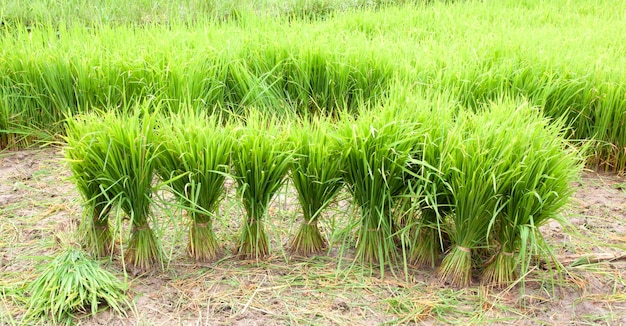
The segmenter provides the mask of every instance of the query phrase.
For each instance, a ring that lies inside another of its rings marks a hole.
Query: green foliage
[[[244,124],[236,132],[237,138],[234,145],[232,159],[234,170],[234,176],[238,186],[238,192],[246,212],[246,218],[243,225],[242,236],[238,248],[238,255],[243,259],[261,259],[269,253],[269,243],[264,228],[263,219],[267,214],[267,210],[271,200],[284,183],[293,158],[293,147],[288,138],[287,125],[279,122],[275,118],[253,111]]]
[[[208,116],[202,112],[195,112],[188,109],[175,114],[166,115],[160,119],[160,124],[158,140],[162,148],[158,159],[157,170],[162,179],[166,182],[188,212],[191,220],[187,250],[190,256],[196,260],[205,262],[215,259],[220,251],[212,226],[212,220],[220,200],[224,194],[224,183],[226,175],[230,172],[230,158],[233,140],[230,134],[232,128],[222,126],[217,116]]]
[[[101,181],[105,188],[110,190],[122,211],[129,217],[132,225],[131,236],[125,254],[125,261],[132,267],[139,271],[149,270],[161,261],[161,251],[159,242],[149,225],[149,221],[152,216],[151,205],[152,201],[154,172],[160,150],[154,134],[156,115],[149,113],[148,108],[153,104],[149,103],[136,106],[134,112],[129,115],[120,115],[110,111],[100,117],[105,127],[104,136],[100,143],[105,150],[102,159],[103,173]]]
[[[507,189],[514,180],[511,171],[514,158],[518,153],[513,139],[519,135],[509,132],[507,120],[495,116],[496,111],[486,111],[478,113],[461,113],[457,116],[456,125],[449,131],[448,138],[451,149],[443,159],[449,160],[449,176],[447,181],[451,191],[454,206],[453,225],[450,235],[453,246],[443,260],[439,270],[440,276],[456,285],[465,286],[470,283],[472,276],[472,267],[481,263],[476,253],[487,248],[488,229],[496,218],[504,199],[500,195],[503,189]],[[499,111],[503,116],[508,117],[507,113]]]
[[[335,128],[329,119],[319,118],[312,118],[312,122],[308,120],[291,131],[295,146],[295,158],[291,168],[291,178],[298,194],[298,198],[303,214],[303,222],[290,244],[290,249],[294,252],[301,255],[308,255],[321,252],[327,244],[319,229],[318,223],[323,211],[336,195],[343,185],[341,177],[343,162],[340,149],[337,141],[334,137]]]
[[[541,234],[538,228],[549,220],[558,217],[559,210],[567,204],[573,191],[571,184],[581,173],[583,160],[565,139],[563,135],[563,121],[549,121],[543,118],[537,110],[528,106],[501,105],[493,105],[488,112],[491,118],[507,126],[508,132],[517,136],[508,140],[515,148],[514,155],[508,170],[512,180],[505,188],[500,188],[500,193],[503,199],[503,206],[493,226],[495,236],[491,240],[497,245],[491,262],[484,272],[483,279],[488,283],[498,286],[506,285],[518,279],[518,268],[522,276],[526,273],[531,261],[531,255],[539,255]]]
[[[413,153],[406,170],[406,177],[409,189],[400,207],[400,224],[404,226],[401,239],[409,247],[408,262],[413,264],[434,267],[438,262],[440,254],[445,251],[444,239],[448,237],[448,222],[445,217],[453,213],[453,201],[451,192],[448,184],[451,161],[444,159],[452,149],[454,142],[448,142],[448,131],[453,127],[456,110],[450,99],[427,96],[414,96],[410,94],[403,101],[407,111],[403,116],[415,123],[417,136],[414,146]]]
[[[380,110],[363,112],[356,120],[347,114],[340,123],[339,132],[340,139],[339,145],[343,152],[343,177],[361,213],[356,252],[356,258],[368,263],[378,263],[382,275],[387,264],[393,268],[394,264],[399,262],[394,237],[397,227],[393,217],[393,210],[399,197],[405,194],[407,187],[405,176],[405,168],[409,161],[416,142],[419,138],[416,132],[415,124],[401,119],[401,115],[404,111],[391,108],[381,108]]]
[[[295,124],[254,110],[236,125],[222,121],[221,117],[187,109],[158,118],[148,110],[150,103],[137,106],[132,114],[92,114],[68,121],[67,152],[78,186],[91,210],[91,226],[107,225],[102,215],[115,203],[131,220],[132,228],[125,259],[127,263],[141,271],[151,268],[162,258],[159,241],[150,227],[153,173],[157,172],[192,219],[187,250],[198,262],[215,259],[219,249],[212,228],[215,211],[224,193],[224,182],[231,169],[246,213],[237,252],[240,258],[258,260],[269,254],[269,241],[263,225],[269,204],[286,180],[289,169],[302,208],[303,222],[290,244],[292,252],[307,255],[321,251],[326,243],[317,225],[322,213],[345,183],[360,211],[356,225],[356,259],[366,264],[379,264],[381,276],[386,269],[409,263],[436,266],[441,253],[446,253],[438,270],[439,276],[458,286],[468,286],[475,271],[480,270],[486,283],[500,286],[514,281],[519,272],[527,273],[532,256],[546,253],[538,227],[556,215],[572,194],[569,185],[582,171],[581,156],[565,138],[564,119],[550,122],[538,109],[519,101],[494,102],[473,112],[456,112],[457,106],[446,98],[416,96],[407,93],[389,99],[379,110],[364,109],[355,116],[346,112],[337,120],[331,117],[309,116]]]
[[[72,180],[76,186],[84,202],[86,213],[81,224],[81,233],[84,237],[84,243],[91,253],[98,257],[107,256],[111,251],[111,233],[109,227],[109,214],[113,205],[112,200],[114,194],[101,183],[104,176],[104,169],[106,153],[106,149],[103,145],[107,137],[105,133],[106,126],[99,116],[95,115],[73,117],[67,118],[65,155],[72,172]]]
[[[79,249],[69,248],[45,266],[40,276],[27,286],[27,291],[30,295],[27,300],[28,308],[26,315],[25,322],[30,323],[36,322],[38,318],[47,318],[55,323],[71,323],[77,313],[89,313],[93,315],[102,310],[104,303],[117,313],[125,315],[125,308],[132,306],[125,294],[126,288],[125,284],[114,275],[102,268],[99,264],[83,254]]]
[[[377,107],[384,98],[406,90],[450,94],[467,109],[476,109],[487,102],[503,98],[524,98],[555,120],[565,116],[567,125],[573,127],[567,137],[591,140],[590,166],[621,172],[626,166],[626,132],[624,127],[625,84],[620,44],[625,44],[623,18],[616,13],[624,12],[624,3],[604,0],[594,3],[560,0],[536,6],[531,2],[502,1],[495,4],[468,2],[358,1],[343,5],[333,1],[308,1],[233,3],[186,1],[167,2],[149,5],[145,1],[124,6],[113,0],[94,6],[81,3],[36,1],[18,5],[14,0],[4,0],[0,15],[6,22],[0,43],[0,146],[23,146],[38,140],[51,140],[65,131],[60,123],[68,110],[74,113],[88,111],[95,107],[109,107],[124,111],[146,98],[153,98],[174,111],[186,106],[209,111],[215,110],[241,115],[251,106],[280,115],[313,111],[334,114],[341,109],[356,111],[359,106]],[[352,7],[383,7],[379,10],[344,11]],[[585,42],[585,51],[580,51],[580,42]],[[559,38],[554,38],[554,29],[559,31]],[[13,27],[28,24],[28,29]]]
[[[531,260],[531,255],[543,252],[541,238],[538,227],[556,215],[560,208],[568,202],[571,191],[570,183],[581,173],[582,161],[578,151],[573,150],[563,135],[563,121],[549,121],[535,108],[523,103],[509,102],[492,103],[477,113],[459,115],[448,139],[450,149],[444,159],[450,161],[450,172],[447,180],[453,197],[454,211],[450,236],[453,245],[440,266],[439,275],[454,284],[464,286],[470,283],[473,269],[484,269],[483,278],[487,283],[499,286],[515,281],[519,270],[525,275]]]

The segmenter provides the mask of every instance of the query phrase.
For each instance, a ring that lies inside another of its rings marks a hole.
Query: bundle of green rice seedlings
[[[508,132],[517,136],[509,140],[517,150],[513,154],[511,169],[512,181],[507,188],[501,189],[504,199],[504,205],[494,225],[496,246],[495,251],[483,273],[483,281],[494,286],[506,286],[518,278],[518,268],[522,276],[527,272],[531,254],[539,255],[541,234],[538,228],[549,220],[557,217],[557,213],[568,201],[573,189],[570,185],[580,175],[583,165],[583,161],[578,152],[572,148],[564,137],[562,121],[549,121],[543,117],[539,111],[527,105],[516,106],[500,104],[490,108],[489,114],[507,126]]]
[[[129,218],[132,225],[130,238],[124,257],[126,263],[137,272],[149,270],[161,261],[162,252],[160,244],[154,232],[150,227],[149,221],[153,214],[151,208],[153,188],[152,184],[159,151],[154,132],[156,114],[148,112],[150,104],[140,104],[135,107],[133,111],[127,115],[120,115],[110,112],[102,116],[105,127],[106,142],[106,155],[102,179],[105,186],[116,198],[118,205]]]
[[[226,175],[231,171],[229,165],[232,146],[232,138],[230,134],[231,128],[222,126],[218,116],[207,116],[202,112],[195,112],[189,109],[162,118],[159,133],[159,139],[162,149],[159,155],[157,172],[165,180],[186,209],[191,220],[187,250],[188,254],[197,261],[205,262],[213,260],[218,256],[219,248],[212,225],[213,218],[220,199],[224,194],[224,183]]]
[[[109,215],[112,205],[112,194],[102,184],[103,167],[106,155],[106,148],[102,146],[103,132],[105,128],[100,117],[93,115],[86,115],[74,118],[67,119],[65,140],[67,144],[65,148],[65,155],[72,172],[72,179],[84,201],[86,213],[83,217],[80,228],[84,237],[84,242],[89,251],[97,257],[107,256],[111,251],[111,234],[109,226]]]
[[[447,182],[448,178],[447,173],[450,169],[448,165],[449,161],[442,159],[450,149],[447,139],[447,130],[452,127],[453,117],[450,107],[439,107],[418,116],[420,127],[420,140],[415,143],[417,147],[414,151],[414,155],[409,164],[410,176],[408,177],[410,187],[408,196],[412,201],[411,211],[416,211],[416,213],[408,224],[410,233],[409,239],[409,255],[408,261],[412,264],[434,267],[439,260],[439,256],[444,250],[444,241],[447,236],[447,224],[445,220],[446,216],[452,212],[452,195]]]
[[[295,157],[291,170],[291,178],[298,193],[298,199],[302,208],[303,220],[295,236],[290,242],[290,250],[296,254],[309,255],[321,252],[326,246],[326,241],[320,231],[318,224],[322,212],[337,194],[343,185],[341,174],[342,160],[337,141],[333,136],[335,130],[330,120],[323,118],[313,118],[312,122],[305,122],[303,126],[298,126],[298,130],[293,130],[293,136],[296,150]]]
[[[345,115],[339,130],[339,140],[343,153],[343,177],[360,211],[360,228],[358,232],[355,258],[367,263],[378,263],[382,277],[386,264],[393,268],[393,263],[398,262],[397,248],[394,239],[395,225],[393,211],[399,197],[405,194],[407,187],[405,170],[411,156],[417,138],[414,123],[404,121],[395,108],[383,108],[379,110],[371,110],[362,112],[357,120]]]
[[[75,315],[81,313],[90,313],[94,315],[103,309],[105,304],[118,314],[126,315],[125,309],[130,308],[131,304],[125,293],[127,289],[124,283],[115,276],[101,267],[98,262],[91,260],[79,250],[70,247],[45,266],[40,276],[27,286],[26,290],[30,295],[27,300],[28,309],[24,320],[26,324],[35,323],[37,319],[48,318],[55,323],[71,323]]]
[[[439,269],[439,276],[457,286],[466,286],[471,282],[473,266],[479,265],[480,255],[475,255],[487,249],[488,226],[492,225],[502,205],[501,189],[506,189],[511,181],[511,169],[515,147],[512,141],[517,135],[510,133],[507,125],[500,123],[487,113],[472,113],[462,112],[457,116],[456,125],[449,131],[448,138],[449,146],[453,146],[444,159],[449,161],[448,183],[452,194],[454,208],[453,225],[450,234],[452,244]]]
[[[263,219],[267,212],[268,206],[276,193],[284,183],[293,158],[293,147],[289,142],[284,124],[280,124],[275,118],[265,116],[255,111],[251,111],[245,123],[237,132],[237,140],[234,144],[232,158],[235,179],[238,185],[238,193],[242,200],[246,215],[238,250],[239,257],[243,259],[260,259],[269,254],[269,243],[264,228]]]
[[[397,227],[396,240],[405,249],[406,261],[411,264],[434,266],[438,261],[440,253],[444,251],[448,243],[448,222],[446,217],[453,209],[451,193],[447,182],[448,160],[442,159],[450,148],[447,141],[447,132],[452,127],[457,110],[456,104],[445,96],[415,91],[400,84],[386,102],[399,108],[398,116],[411,123],[415,133],[411,157],[405,169],[405,178],[408,188],[406,194],[399,199],[395,214]]]

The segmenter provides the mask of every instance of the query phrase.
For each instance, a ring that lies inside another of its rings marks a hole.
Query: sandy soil
[[[223,259],[209,264],[196,264],[185,256],[186,233],[183,218],[166,218],[162,226],[162,237],[168,256],[165,269],[147,275],[127,276],[134,305],[125,317],[105,311],[94,316],[80,316],[77,323],[88,325],[237,325],[317,324],[364,325],[419,323],[430,324],[464,323],[527,324],[593,324],[626,325],[626,178],[587,171],[575,185],[576,191],[571,204],[563,214],[570,223],[563,226],[554,220],[543,227],[542,231],[557,257],[567,268],[559,274],[540,264],[527,275],[524,293],[516,286],[500,291],[476,284],[464,289],[451,288],[439,282],[431,269],[410,268],[408,274],[398,271],[395,276],[388,272],[383,279],[358,266],[351,266],[350,249],[336,241],[330,255],[304,259],[291,257],[283,248],[293,230],[293,219],[298,216],[294,196],[288,191],[280,195],[270,210],[269,234],[274,255],[259,263],[235,260],[230,253],[238,235],[241,209],[234,200],[225,202],[219,210],[225,218],[216,225],[218,237],[225,247]],[[0,324],[19,324],[27,295],[20,292],[21,287],[36,278],[38,268],[74,239],[73,235],[82,213],[79,196],[68,179],[70,174],[62,159],[62,151],[57,148],[0,153],[0,318]],[[337,210],[326,218],[326,229],[342,223],[347,212]],[[115,256],[102,264],[122,278],[124,274],[120,260]]]

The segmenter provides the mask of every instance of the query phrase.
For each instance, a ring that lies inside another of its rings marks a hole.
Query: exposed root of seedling
[[[216,240],[215,234],[213,230],[211,222],[206,222],[204,223],[195,223],[190,227],[189,234],[189,241],[187,247],[187,251],[190,257],[199,262],[209,262],[215,260],[219,255],[220,247]]]
[[[327,248],[327,242],[321,233],[317,223],[302,223],[295,237],[291,241],[289,245],[289,250],[296,255],[308,256],[321,253]]]
[[[133,230],[129,241],[128,248],[125,253],[124,257],[125,263],[131,267],[135,273],[147,272],[155,268],[161,262],[161,251],[158,244],[158,240],[152,229],[151,230],[147,224],[137,227],[133,226]]]
[[[462,247],[458,246],[453,247],[443,260],[438,272],[439,275],[442,280],[450,282],[453,286],[464,287],[470,285],[472,276],[472,254],[469,248]]]
[[[507,286],[516,280],[518,276],[516,270],[515,257],[513,253],[499,252],[494,258],[493,260],[485,269],[482,276],[482,280],[484,284],[496,287],[503,287]]]
[[[269,242],[262,223],[259,221],[254,221],[244,226],[241,241],[237,251],[237,256],[243,260],[259,260],[264,258],[269,255]]]

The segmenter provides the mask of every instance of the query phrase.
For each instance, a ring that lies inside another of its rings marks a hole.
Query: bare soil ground
[[[168,258],[162,271],[136,276],[126,274],[118,256],[102,261],[107,269],[128,280],[134,306],[125,317],[104,311],[94,316],[78,316],[77,323],[87,325],[259,325],[312,324],[365,325],[418,323],[429,324],[481,324],[485,323],[527,325],[543,324],[576,325],[581,324],[626,325],[626,178],[587,171],[577,184],[573,201],[564,213],[570,225],[552,222],[541,229],[566,269],[560,273],[537,266],[526,276],[525,291],[521,291],[519,284],[506,289],[494,289],[477,284],[467,288],[453,288],[439,282],[432,269],[410,267],[408,272],[387,273],[383,279],[366,268],[351,264],[349,242],[341,241],[341,231],[327,232],[327,236],[335,240],[328,255],[305,258],[291,257],[283,248],[294,228],[298,213],[294,195],[287,190],[277,198],[270,211],[269,230],[273,255],[260,263],[234,259],[230,253],[239,233],[241,210],[235,200],[226,200],[220,209],[223,219],[216,225],[218,237],[225,247],[223,259],[209,264],[195,264],[185,254],[186,236],[184,218],[164,218],[160,230]],[[0,324],[19,324],[25,309],[24,285],[37,277],[39,268],[75,238],[74,233],[82,215],[80,197],[68,180],[69,171],[62,159],[62,151],[57,148],[0,153]],[[347,203],[339,203],[325,219],[325,230],[341,230],[351,212],[341,208]],[[179,212],[161,210],[162,216],[180,216]]]

